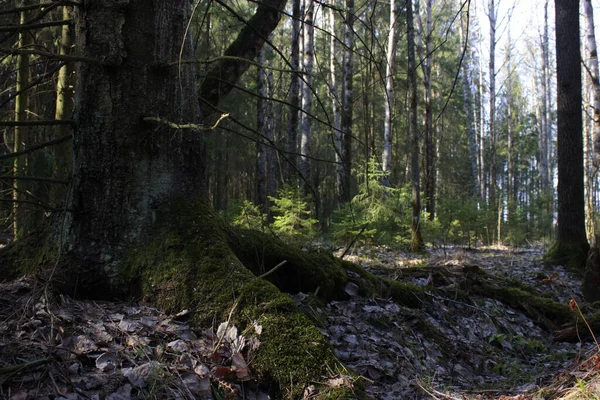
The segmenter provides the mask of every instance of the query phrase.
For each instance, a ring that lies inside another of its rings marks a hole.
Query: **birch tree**
[[[311,181],[311,163],[310,159],[311,151],[312,119],[311,115],[312,111],[312,92],[314,57],[314,0],[305,0],[304,7],[305,13],[304,17],[303,36],[303,65],[304,79],[302,83],[302,110],[300,136],[300,149],[299,170],[303,177],[301,180],[301,186],[305,194],[309,193]]]
[[[297,158],[295,154],[298,152],[298,134],[300,102],[300,77],[298,73],[292,73],[290,77],[290,85],[288,101],[289,103],[289,114],[287,128],[287,149],[290,153],[287,161],[292,165],[287,165],[286,172],[286,179],[289,185],[293,181],[292,177],[297,173]],[[292,70],[300,72],[300,32],[301,10],[300,4],[301,0],[292,0],[292,16],[291,23],[292,27],[291,40],[291,51],[290,64]]]
[[[389,180],[392,169],[393,124],[394,72],[397,44],[397,29],[399,6],[397,0],[390,0],[390,24],[388,36],[386,59],[385,93],[384,104],[385,111],[384,130],[384,139],[382,159],[382,169],[386,174],[383,179],[386,186],[390,184]]]
[[[587,72],[591,81],[593,90],[592,112],[593,128],[592,134],[593,148],[593,155],[594,165],[598,168],[600,153],[600,77],[598,61],[598,57],[595,34],[595,28],[593,10],[591,0],[583,0],[584,15],[586,23],[586,46],[587,54],[586,61]]]

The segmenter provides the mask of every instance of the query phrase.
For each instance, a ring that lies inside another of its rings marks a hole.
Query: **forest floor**
[[[580,281],[571,277],[562,267],[548,268],[541,263],[542,249],[481,248],[469,251],[456,248],[430,250],[426,256],[418,257],[384,248],[356,250],[344,258],[361,265],[372,273],[428,287],[421,308],[407,308],[385,298],[359,297],[351,283],[346,287],[347,299],[323,305],[302,292],[292,295],[297,304],[316,322],[342,361],[359,374],[371,399],[600,399],[600,348],[589,338],[575,343],[561,342],[524,313],[495,299],[484,296],[459,297],[452,295],[464,279],[463,266],[476,266],[497,277],[528,284],[541,295],[566,304],[572,299],[581,304]],[[267,395],[253,378],[251,348],[260,345],[260,326],[255,326],[251,336],[222,321],[215,321],[214,327],[200,332],[186,325],[188,314],[165,315],[145,303],[91,302],[53,296],[33,278],[23,278],[0,286],[0,399],[20,400],[31,399],[97,399],[126,400],[134,398],[221,399],[268,399]],[[319,384],[332,386],[357,384],[350,376],[333,374],[305,390],[305,399],[313,398]]]

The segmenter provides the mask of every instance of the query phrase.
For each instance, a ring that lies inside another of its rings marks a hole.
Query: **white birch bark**
[[[593,127],[592,133],[593,151],[592,158],[596,167],[598,168],[600,152],[600,79],[597,48],[596,43],[594,18],[591,0],[583,0],[584,11],[584,15],[586,23],[586,35],[587,63],[587,70],[592,85],[593,91],[592,111]]]
[[[314,4],[313,0],[305,0],[305,11],[303,33],[303,64],[304,80],[302,83],[302,110],[300,136],[300,149],[299,170],[303,177],[301,181],[301,186],[305,194],[309,192],[309,187],[311,180],[311,161],[310,163],[311,147],[312,121],[310,115],[312,111],[312,90],[314,58]]]
[[[392,169],[392,154],[393,132],[393,98],[394,90],[393,86],[394,78],[393,80],[397,43],[397,32],[398,14],[399,8],[397,0],[391,0],[390,5],[390,25],[388,39],[386,61],[385,94],[385,100],[384,141],[382,159],[382,169],[386,174],[383,181],[386,186],[390,184],[389,180]]]

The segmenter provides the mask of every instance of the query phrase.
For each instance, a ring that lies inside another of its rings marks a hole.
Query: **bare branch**
[[[69,134],[40,144],[21,151],[11,153],[2,155],[0,155],[0,160],[9,159],[17,157],[23,155],[48,147],[67,141],[72,139],[72,135]]]
[[[51,178],[42,177],[24,176],[18,176],[0,175],[0,180],[20,180],[31,181],[44,182],[56,184],[62,184],[67,185],[71,182],[68,180],[63,180]]]
[[[36,121],[0,121],[0,126],[14,127],[21,126],[41,126],[64,125],[70,125],[74,122],[71,120],[40,120]]]
[[[221,121],[230,115],[224,112],[212,126],[201,124],[188,123],[186,124],[180,124],[176,123],[156,117],[144,117],[142,121],[149,122],[153,122],[159,124],[166,125],[174,129],[187,129],[203,131],[213,130],[216,129]]]
[[[18,7],[13,8],[6,10],[1,10],[0,15],[3,15],[16,13],[49,7],[64,6],[80,6],[81,4],[75,1],[61,0],[63,1],[59,1],[50,3],[42,3],[28,6]]]
[[[14,55],[38,55],[49,59],[70,62],[84,62],[102,65],[104,63],[99,60],[85,57],[73,55],[62,55],[49,52],[41,50],[33,49],[15,49],[3,47],[0,47],[0,53],[4,53]]]
[[[0,27],[0,32],[19,32],[31,30],[35,30],[47,27],[58,26],[66,25],[71,24],[72,20],[61,20],[57,21],[53,21],[41,23],[11,26]]]

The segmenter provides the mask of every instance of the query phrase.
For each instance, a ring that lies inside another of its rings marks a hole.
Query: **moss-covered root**
[[[558,326],[573,321],[573,314],[567,304],[559,303],[551,299],[545,298],[526,290],[526,286],[514,287],[514,283],[509,281],[504,281],[492,278],[482,270],[478,269],[467,272],[467,280],[465,287],[468,291],[486,297],[496,299],[514,308],[522,311],[539,324],[549,330],[555,330]]]
[[[581,273],[585,267],[589,249],[589,245],[586,239],[586,241],[579,243],[569,243],[555,242],[544,256],[544,262],[551,265],[562,265],[571,271]]]
[[[237,259],[226,239],[225,229],[221,221],[206,203],[201,201],[191,202],[182,200],[173,204],[170,211],[160,217],[146,242],[130,253],[128,259],[128,267],[123,272],[129,281],[138,278],[141,294],[167,311],[178,311],[184,308],[194,310],[194,324],[203,325],[225,320],[233,308],[233,321],[241,330],[254,321],[262,325],[261,343],[256,352],[250,355],[251,366],[262,382],[269,385],[271,393],[277,398],[296,398],[301,396],[304,389],[309,383],[322,382],[324,377],[343,369],[342,365],[333,354],[328,342],[304,315],[300,313],[290,297],[282,293],[270,282],[258,278]]]
[[[344,290],[347,282],[354,282],[360,289],[360,295],[367,297],[371,296],[388,297],[403,305],[411,307],[420,307],[424,289],[415,285],[379,277],[367,271],[359,265],[333,257],[330,253],[317,249],[305,251],[289,245],[269,234],[257,231],[243,230],[236,230],[229,228],[227,232],[227,239],[232,250],[245,266],[258,276],[264,273],[285,260],[287,263],[266,278],[284,292],[293,293],[301,292],[310,293],[317,293],[317,297],[325,301],[338,300],[346,297]]]

